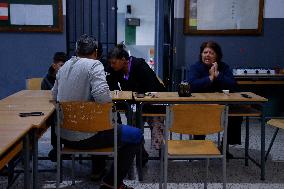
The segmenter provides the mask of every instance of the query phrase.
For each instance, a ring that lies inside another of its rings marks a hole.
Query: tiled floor
[[[238,159],[230,160],[227,165],[227,188],[232,189],[284,189],[284,146],[283,148],[284,135],[283,131],[280,131],[277,137],[266,165],[266,181],[260,181],[260,169],[250,162],[248,167],[244,165],[244,160]],[[191,189],[203,188],[204,165],[205,165],[204,161],[177,161],[169,163],[168,182],[169,180],[168,188],[177,189],[182,189],[193,188]],[[66,161],[64,163],[64,181],[60,188],[98,188],[99,184],[89,180],[90,168],[90,162],[84,160],[81,165],[77,163],[76,170],[76,182],[75,186],[71,186],[71,166],[70,162]],[[147,166],[144,169],[144,180],[139,182],[136,175],[135,180],[126,180],[126,183],[138,189],[154,189],[158,188],[159,174],[159,161],[153,160],[148,162]],[[210,160],[209,175],[209,183],[208,188],[222,188],[222,177],[221,164],[220,160]],[[254,121],[251,125],[250,130],[250,155],[259,158],[260,156],[260,130],[257,124],[259,122]],[[41,172],[39,175],[40,184],[39,182],[40,188],[55,188],[56,175],[55,172]],[[46,156],[50,149],[49,140],[49,133],[46,133],[40,141],[39,150],[40,156]],[[39,169],[54,169],[56,164],[49,161],[39,161]],[[236,156],[243,156],[244,146],[240,144],[240,146],[231,147],[231,152]],[[157,155],[156,151],[150,148],[149,131],[146,130],[145,135],[147,148],[151,155]],[[273,133],[273,128],[268,126],[266,132],[266,147]],[[21,175],[12,188],[22,188],[23,176]],[[6,178],[0,177],[0,188],[5,188],[7,183]]]

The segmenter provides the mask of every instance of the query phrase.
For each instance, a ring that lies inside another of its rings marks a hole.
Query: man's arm
[[[53,98],[56,102],[57,101],[58,87],[58,83],[57,74],[56,77],[55,83],[52,89],[51,88]]]
[[[89,78],[91,89],[91,93],[93,97],[96,102],[101,103],[111,102],[112,100],[111,95],[108,84],[107,85],[106,77],[105,73],[104,68],[101,62],[97,61],[92,67],[90,71],[89,72]]]

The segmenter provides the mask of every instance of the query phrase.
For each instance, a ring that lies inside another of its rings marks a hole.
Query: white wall
[[[63,15],[66,15],[66,0],[64,0],[62,1],[63,7]]]
[[[284,0],[263,0],[265,1],[264,8],[264,18],[284,18]],[[184,18],[184,1],[186,0],[175,0],[175,18]]]
[[[131,15],[127,14],[126,15],[126,17],[130,17],[139,18],[140,20],[140,26],[136,26],[136,45],[154,45],[155,17],[155,0],[118,0],[117,3],[118,8],[117,12],[120,13],[126,13],[126,8],[127,5],[131,5],[131,11],[132,11]]]
[[[265,0],[265,6],[264,17],[267,18],[284,18],[284,0]]]

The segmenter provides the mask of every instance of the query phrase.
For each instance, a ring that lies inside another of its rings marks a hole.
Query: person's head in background
[[[61,67],[62,67],[67,60],[67,54],[64,52],[56,52],[53,57],[53,63],[52,63],[50,68],[49,71],[51,74],[55,76],[58,71],[60,68]]]
[[[208,66],[211,67],[214,62],[220,63],[223,55],[222,52],[221,47],[216,42],[212,41],[208,41],[203,43],[202,44],[200,47],[200,53],[199,58],[201,63],[202,62]]]
[[[109,52],[108,59],[110,63],[110,64],[114,71],[121,71],[125,73],[129,72],[128,71],[128,66],[129,56],[128,52],[124,49],[124,45],[123,44],[119,44],[115,47]]]
[[[83,34],[78,40],[76,43],[76,52],[77,56],[81,57],[82,58],[87,58],[97,60],[102,57],[102,45],[92,37],[87,35],[88,34]]]

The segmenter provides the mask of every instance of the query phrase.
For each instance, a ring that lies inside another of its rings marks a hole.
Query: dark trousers
[[[118,160],[117,158],[118,167],[117,172],[118,170],[117,176],[118,186],[122,185],[123,180],[126,176],[136,154],[139,148],[140,144],[128,143],[122,143],[121,140],[121,131],[122,126],[118,126]],[[114,139],[113,135],[115,130],[111,129],[113,130],[108,130],[99,132],[95,135],[94,136],[84,140],[78,141],[70,141],[62,139],[62,143],[67,146],[80,149],[94,149],[99,148],[112,147],[114,144]],[[113,185],[114,179],[114,165],[112,165],[110,170],[107,173],[103,180],[103,182],[104,182],[110,185]],[[103,162],[105,161],[104,157],[94,156],[93,162],[99,166],[95,167],[99,169],[106,164]]]
[[[241,143],[241,126],[243,119],[243,117],[228,117],[228,129],[227,133],[228,139],[227,143],[230,145],[242,144]],[[203,140],[205,139],[205,135],[194,135],[194,139],[197,140]]]

